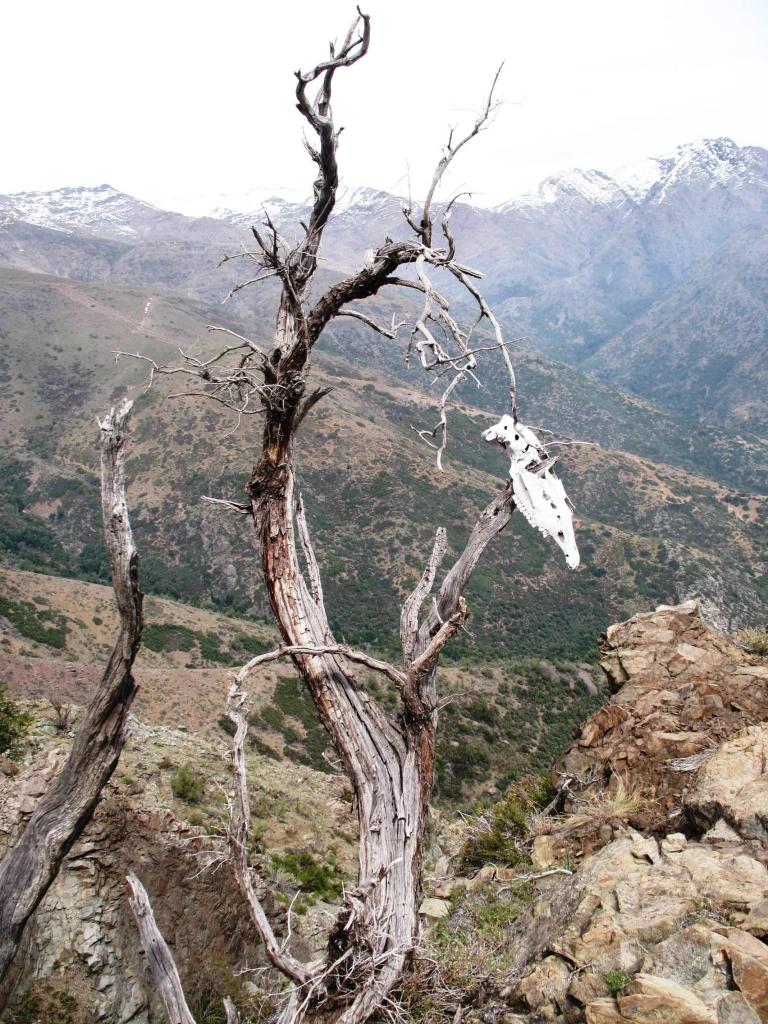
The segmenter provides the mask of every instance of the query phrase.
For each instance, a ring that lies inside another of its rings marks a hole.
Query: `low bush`
[[[19,760],[22,755],[24,742],[29,732],[32,722],[32,716],[22,708],[19,702],[6,695],[5,687],[0,683],[0,753],[7,754],[12,760]]]
[[[491,862],[514,866],[525,858],[524,844],[528,837],[530,818],[548,804],[554,796],[554,789],[548,776],[525,778],[513,784],[503,799],[475,817],[468,826],[468,834],[462,852],[462,867],[466,870]]]
[[[272,855],[272,863],[275,868],[290,875],[305,893],[312,894],[321,899],[331,902],[340,898],[342,890],[343,877],[334,857],[330,856],[328,864],[323,864],[315,859],[309,851],[302,851],[298,854]]]
[[[173,794],[176,798],[191,804],[201,803],[205,790],[205,781],[202,775],[194,770],[187,764],[183,764],[177,770],[171,780],[171,786]]]

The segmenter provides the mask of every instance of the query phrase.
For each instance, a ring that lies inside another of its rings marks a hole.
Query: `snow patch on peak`
[[[289,207],[305,208],[312,202],[306,191],[281,185],[252,188],[238,193],[201,194],[189,196],[179,196],[163,199],[164,208],[195,218],[204,217],[236,221],[251,219],[260,220],[266,212],[273,216],[278,216],[282,210]]]
[[[547,178],[539,187],[538,196],[546,202],[556,202],[565,197],[571,198],[582,198],[593,204],[603,204],[615,202],[618,198],[616,182],[607,174],[594,170],[572,169]]]
[[[136,235],[136,231],[131,223],[139,210],[154,210],[151,206],[121,192],[108,184],[92,187],[66,187],[45,192],[16,193],[3,198],[5,219],[21,220],[39,226],[66,232],[101,230],[108,228],[111,232],[128,236]]]
[[[192,217],[210,217],[238,223],[261,221],[266,213],[276,221],[306,216],[312,204],[312,196],[304,190],[281,185],[252,188],[241,193],[230,193],[204,196],[177,197],[166,202],[165,207]],[[357,186],[340,186],[337,190],[334,216],[345,214],[353,209],[368,214],[375,212],[394,200],[389,193],[372,188]]]
[[[667,171],[669,161],[662,158],[648,157],[620,168],[614,174],[614,180],[636,201],[642,200],[663,177]]]
[[[699,140],[678,146],[673,152],[659,157],[648,157],[624,166],[609,174],[594,170],[571,169],[547,178],[539,187],[538,194],[518,197],[494,208],[498,213],[556,203],[569,204],[583,199],[593,205],[616,205],[630,200],[636,203],[661,201],[675,185],[688,184],[708,188],[720,186],[738,187],[749,184],[768,185],[768,151],[759,147],[740,147],[728,137]]]
[[[625,193],[611,176],[596,170],[585,170],[576,168],[555,174],[544,180],[540,185],[536,195],[526,195],[512,199],[494,208],[496,212],[504,213],[512,210],[561,204],[569,205],[585,203],[598,206],[613,205],[626,199]]]

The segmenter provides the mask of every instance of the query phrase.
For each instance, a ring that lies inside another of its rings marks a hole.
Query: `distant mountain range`
[[[719,140],[697,143],[614,174],[573,171],[547,179],[536,195],[512,200],[493,210],[459,204],[451,220],[464,260],[486,272],[483,288],[504,319],[519,374],[521,411],[530,422],[603,445],[603,450],[570,448],[564,469],[578,512],[585,567],[569,576],[546,545],[517,523],[477,580],[492,605],[475,602],[478,656],[501,656],[511,642],[517,654],[584,655],[587,639],[610,621],[663,602],[700,595],[710,618],[723,626],[761,623],[768,612],[768,570],[762,525],[768,492],[768,309],[768,151]],[[216,321],[268,344],[275,307],[270,285],[242,291],[222,308],[221,299],[246,273],[241,259],[215,270],[223,254],[240,251],[261,201],[289,239],[308,210],[301,198],[256,192],[244,197],[215,197],[207,217],[164,210],[105,186],[0,196],[0,394],[9,460],[0,469],[0,557],[24,568],[94,579],[102,576],[90,423],[108,401],[143,380],[140,366],[112,358],[116,348],[164,357],[177,346],[206,346],[205,324]],[[333,324],[320,341],[317,367],[323,380],[338,384],[308,428],[302,478],[329,573],[328,590],[345,631],[358,642],[387,648],[399,591],[421,561],[436,488],[449,487],[462,498],[446,519],[452,546],[505,472],[502,458],[479,441],[480,428],[501,409],[504,381],[493,365],[483,367],[483,389],[460,392],[465,408],[452,416],[447,476],[434,476],[429,455],[410,428],[434,416],[424,375],[403,365],[403,341],[371,343],[370,331],[354,320]],[[227,443],[225,460],[204,438],[225,428],[206,410],[170,410],[155,390],[137,408],[136,456],[132,468],[140,501],[136,517],[148,590],[244,613],[265,611],[251,567],[242,565],[236,523],[212,523],[199,494],[239,495],[253,445],[245,429]],[[343,189],[325,240],[317,288],[360,264],[366,249],[405,233],[401,198],[370,189]],[[371,300],[376,314],[412,316],[411,299],[399,295]],[[412,509],[417,520],[400,530],[396,509]],[[393,560],[398,564],[398,584],[387,582]],[[348,450],[335,440],[343,432],[353,438]],[[499,621],[519,626],[513,641]]]
[[[548,177],[536,195],[513,199],[492,210],[459,204],[451,220],[464,260],[485,271],[485,294],[494,302],[511,335],[531,349],[582,368],[658,404],[705,423],[766,434],[768,422],[768,151],[722,138],[683,145],[668,156],[644,160],[613,174],[575,170]],[[306,201],[286,190],[258,189],[239,197],[215,196],[205,217],[162,210],[106,186],[0,196],[0,265],[92,281],[168,288],[208,302],[220,299],[236,279],[236,271],[211,272],[222,253],[240,248],[248,228],[266,209],[289,238],[307,212]],[[323,247],[329,276],[360,263],[364,251],[403,232],[402,199],[379,190],[343,188]],[[243,295],[239,309],[259,311],[259,298]],[[204,211],[207,202],[200,198],[186,208]]]

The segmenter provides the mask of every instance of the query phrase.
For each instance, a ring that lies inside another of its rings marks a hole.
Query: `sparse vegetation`
[[[515,952],[510,940],[510,927],[532,901],[535,894],[531,884],[523,884],[503,893],[462,895],[453,900],[449,917],[438,921],[431,927],[425,941],[423,956],[417,959],[414,972],[405,982],[402,1001],[414,1021],[436,1023],[446,1019],[446,1005],[455,1009],[457,1002],[471,1003],[480,985],[486,980],[501,982],[513,967]]]
[[[173,775],[171,782],[171,787],[174,797],[190,804],[197,804],[202,801],[205,791],[205,781],[203,776],[186,764],[182,764]]]
[[[614,996],[618,995],[627,985],[632,980],[632,976],[620,969],[614,969],[603,974],[603,979]]]
[[[750,653],[758,655],[762,657],[768,657],[768,627],[762,630],[743,630],[736,634],[735,639],[742,647]]]
[[[617,777],[615,787],[611,790],[602,790],[593,796],[580,801],[578,811],[560,817],[555,824],[555,831],[561,834],[583,834],[587,832],[597,832],[604,825],[614,821],[629,822],[649,808],[652,801],[643,789],[621,777]]]
[[[535,813],[543,809],[555,795],[550,779],[543,777],[527,778],[513,785],[502,800],[477,815],[468,823],[467,834],[462,853],[462,866],[467,869],[491,862],[515,866],[525,859],[530,820]]]
[[[13,760],[19,760],[22,756],[24,742],[29,732],[33,720],[31,714],[25,710],[20,703],[7,695],[4,685],[0,683],[0,754],[4,753]]]

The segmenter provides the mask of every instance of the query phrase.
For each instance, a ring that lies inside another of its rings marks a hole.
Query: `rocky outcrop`
[[[768,842],[768,775],[765,770],[768,763],[768,726],[764,723],[747,728],[745,732],[722,744],[697,773],[693,785],[684,796],[684,806],[693,823],[701,829],[713,826],[720,820],[724,821],[743,839],[763,848]],[[768,692],[768,679],[764,688]]]
[[[701,618],[696,601],[669,608],[665,607],[610,627],[602,643],[602,665],[614,694],[609,703],[587,721],[579,738],[558,766],[560,772],[581,781],[571,791],[568,808],[573,811],[596,790],[613,796],[623,785],[639,797],[627,820],[634,826],[664,833],[684,824],[687,811],[709,822],[717,811],[684,796],[699,778],[722,779],[731,773],[722,758],[751,762],[739,768],[757,806],[760,801],[760,783],[755,781],[763,747],[757,737],[739,742],[753,751],[749,755],[739,746],[722,750],[709,774],[704,766],[725,741],[768,719],[768,666],[757,663],[727,638],[710,630]],[[755,819],[752,826],[759,832],[764,827]]]
[[[560,767],[572,781],[564,815],[553,819],[534,843],[543,867],[565,856],[582,862],[572,875],[551,875],[538,881],[539,896],[513,927],[511,938],[517,964],[502,995],[522,1021],[598,1024],[766,1024],[768,1020],[768,708],[768,670],[705,626],[693,602],[633,618],[610,629],[605,640],[603,665],[616,692],[609,705],[589,720]],[[593,829],[583,826],[588,810],[613,806],[614,818]],[[631,794],[643,794],[635,809]],[[575,818],[582,828],[568,827]]]
[[[544,1020],[603,1022],[672,1022],[763,1021],[768,1001],[768,947],[759,938],[765,934],[765,900],[768,889],[768,869],[739,845],[677,840],[665,844],[630,831],[586,860],[578,872],[541,894],[528,914],[517,925],[514,938],[521,966],[505,994],[510,1002]]]
[[[66,1020],[66,1024],[148,1024],[166,1020],[149,979],[126,897],[125,875],[133,870],[148,890],[159,926],[174,953],[188,997],[200,1020],[220,1011],[222,995],[232,995],[246,1015],[253,1008],[252,975],[237,972],[265,964],[260,941],[244,912],[232,873],[222,862],[221,828],[225,820],[229,767],[209,744],[176,730],[146,727],[134,719],[130,738],[114,781],[109,785],[85,834],[73,847],[25,934],[26,944],[12,978],[8,1020]],[[348,868],[342,819],[349,807],[334,798],[335,780],[297,766],[277,763],[249,755],[254,803],[279,815],[286,838],[290,832],[304,849],[319,851],[327,839],[331,821],[340,823],[335,839],[340,860]],[[22,766],[6,760],[0,762],[0,855],[10,845],[65,755],[68,742],[37,716],[32,754]],[[206,777],[206,796],[192,806],[173,799],[170,782],[176,767],[183,762]],[[309,959],[315,951],[310,935],[317,906],[308,916],[293,919],[294,952]],[[286,933],[286,908],[263,886],[262,899],[278,934]],[[284,802],[289,792],[307,793],[305,808],[294,796],[290,816],[270,798],[273,787]],[[68,1016],[57,1016],[64,998]]]

